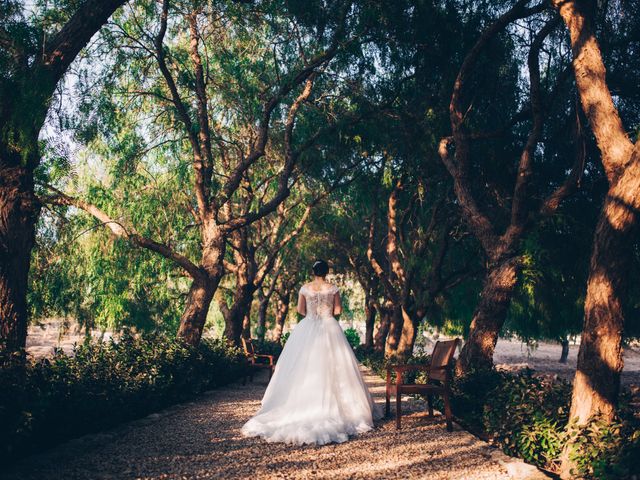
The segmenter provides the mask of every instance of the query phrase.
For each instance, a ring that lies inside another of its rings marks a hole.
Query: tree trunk
[[[570,419],[577,419],[578,425],[583,425],[594,415],[599,413],[606,422],[614,419],[620,388],[620,375],[623,368],[622,345],[624,326],[624,308],[628,284],[629,267],[632,262],[632,251],[634,235],[637,230],[640,190],[640,157],[637,147],[631,163],[618,183],[609,192],[596,229],[585,302],[585,316],[577,362],[577,369],[573,384]],[[561,478],[572,478],[573,463],[568,456],[571,448],[568,443],[562,455]],[[629,197],[635,196],[635,205]]]
[[[376,308],[374,299],[368,295],[365,305],[365,348],[369,349],[373,348],[374,342],[374,332],[375,319],[377,310]]]
[[[267,315],[270,300],[270,296],[261,295],[258,311],[258,318],[257,335],[259,339],[264,340],[266,331]]]
[[[397,350],[397,357],[404,362],[412,355],[418,328],[419,319],[416,315],[412,315],[403,307],[402,312],[403,322],[401,335]]]
[[[391,314],[389,328],[385,349],[385,357],[396,357],[398,353],[398,347],[400,343],[400,339],[402,334],[403,324],[403,310],[401,305],[394,305]]]
[[[202,275],[195,278],[191,286],[180,322],[177,337],[192,345],[196,345],[200,342],[210,305],[214,295],[224,274],[223,263],[225,252],[225,239],[213,225],[204,225],[203,230],[203,243],[208,246],[202,251],[201,264]]]
[[[35,242],[35,226],[39,209],[33,190],[32,174],[23,167],[11,167],[3,165],[0,169],[0,346],[12,351],[24,349],[26,341],[28,322],[27,294],[29,269],[31,252]]]
[[[377,352],[382,352],[384,351],[390,327],[391,319],[391,313],[389,308],[385,307],[381,307],[380,312],[380,320],[379,324],[378,329],[374,337],[374,350]]]
[[[520,261],[519,257],[510,257],[499,262],[488,271],[481,293],[481,297],[474,313],[468,338],[461,351],[456,367],[456,374],[463,374],[475,369],[491,368],[493,364],[493,355],[499,334],[504,323],[516,284]]]
[[[180,325],[176,336],[191,345],[198,345],[201,339],[209,308],[217,287],[219,280],[205,279],[195,279],[190,288],[184,311],[181,317]]]
[[[633,144],[629,139],[606,81],[606,71],[592,21],[597,8],[596,2],[557,0],[553,2],[570,32],[575,80],[583,110],[588,119],[601,155],[601,160],[610,186],[595,232],[585,304],[585,314],[576,374],[574,379],[570,417],[582,425],[593,415],[599,412],[607,420],[613,419],[618,401],[620,374],[623,367],[622,348],[625,297],[627,292],[629,267],[640,208],[640,143]],[[572,445],[568,441],[562,454],[561,477],[571,478],[574,465],[569,456]]]
[[[246,309],[243,320],[242,327],[242,334],[243,338],[250,339],[251,337],[251,302],[250,302]]]
[[[608,195],[596,229],[585,302],[585,315],[572,398],[571,418],[578,417],[580,423],[584,423],[589,417],[597,412],[604,414],[606,418],[613,419],[618,399],[620,376],[623,367],[622,350],[622,340],[624,324],[624,307],[628,285],[629,267],[632,263],[632,250],[634,235],[637,230],[637,205],[629,204],[627,196],[640,196],[640,157],[634,154],[635,160]]]
[[[280,341],[283,333],[284,327],[289,310],[290,298],[290,293],[288,292],[284,294],[284,296],[279,298],[277,303],[275,325],[274,335],[274,339],[277,343]]]
[[[31,251],[35,243],[35,227],[40,209],[34,190],[33,172],[40,161],[38,136],[46,118],[49,104],[58,82],[83,47],[125,0],[94,0],[81,2],[73,15],[58,32],[50,36],[41,50],[33,51],[29,47],[13,56],[14,65],[8,65],[5,81],[11,82],[14,86],[10,95],[0,101],[0,205],[0,349],[4,343],[7,349],[16,351],[25,348],[28,322],[27,293]],[[33,63],[27,59],[32,53],[34,57]]]
[[[241,337],[249,338],[250,334],[250,321],[246,319],[248,318],[253,292],[249,285],[244,285],[239,287],[235,296],[233,304],[225,317],[225,329],[224,336],[234,345],[240,346],[241,341]]]
[[[560,341],[562,348],[561,355],[559,361],[561,363],[565,364],[568,362],[569,348],[569,340],[565,338]]]

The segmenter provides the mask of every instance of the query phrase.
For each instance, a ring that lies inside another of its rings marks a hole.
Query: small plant
[[[281,337],[280,342],[283,347],[286,343],[290,335],[290,332],[287,332],[281,335]]]
[[[356,329],[352,328],[348,328],[344,330],[344,333],[349,343],[353,349],[357,348],[361,343],[360,335],[358,333]]]
[[[530,369],[518,374],[500,374],[499,383],[491,390],[483,409],[483,430],[488,433],[492,441],[503,448],[506,453],[518,456],[535,465],[542,466],[550,465],[560,454],[563,446],[563,433],[569,408],[570,386],[565,382],[557,380],[551,381],[535,377]]]
[[[607,479],[630,478],[640,472],[640,426],[637,422],[625,421],[618,418],[610,422],[599,416],[593,416],[585,426],[577,428],[575,422],[571,423],[567,429],[567,440],[571,441],[572,448],[569,454],[571,460],[575,462],[576,470],[573,474],[580,478],[591,479]]]

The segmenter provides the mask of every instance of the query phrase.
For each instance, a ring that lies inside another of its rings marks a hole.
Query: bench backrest
[[[251,357],[251,356],[255,355],[255,350],[251,339],[246,339],[248,338],[241,337],[242,342],[244,350],[246,355]]]
[[[457,338],[453,340],[443,341],[437,341],[432,352],[429,375],[429,380],[437,380],[444,381],[447,375],[447,371],[451,366],[456,347],[458,346],[460,339]],[[446,369],[441,368],[446,366]]]

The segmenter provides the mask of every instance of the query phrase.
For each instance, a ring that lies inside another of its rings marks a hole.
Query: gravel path
[[[343,444],[333,444],[321,447],[309,446],[299,447],[243,438],[239,431],[242,425],[258,408],[266,383],[266,377],[258,377],[254,383],[244,386],[237,384],[209,392],[193,402],[180,405],[100,434],[90,435],[65,443],[45,453],[24,459],[0,476],[4,479],[27,480],[66,479],[202,479],[206,478],[303,479],[310,478],[343,479],[427,478],[432,479],[476,479],[545,478],[532,467],[508,457],[456,426],[453,433],[446,432],[442,416],[430,419],[423,412],[425,407],[418,402],[406,402],[409,415],[403,418],[403,430],[396,431],[393,418],[381,419],[374,430]],[[364,371],[366,380],[378,403],[383,404],[384,385],[379,378]]]

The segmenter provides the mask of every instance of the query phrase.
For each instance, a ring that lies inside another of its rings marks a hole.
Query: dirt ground
[[[514,370],[527,367],[542,373],[554,374],[569,381],[573,379],[576,368],[579,345],[575,344],[570,345],[570,350],[567,364],[559,363],[561,348],[559,344],[547,343],[539,343],[535,349],[529,350],[525,344],[514,340],[500,339],[497,344],[494,361],[499,367]],[[621,379],[622,385],[640,385],[640,351],[628,347],[624,352],[624,368]]]

